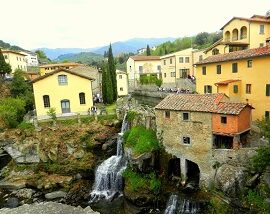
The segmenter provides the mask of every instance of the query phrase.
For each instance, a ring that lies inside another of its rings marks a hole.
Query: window
[[[122,79],[122,75],[119,75],[119,79]]]
[[[221,74],[221,65],[217,65],[217,74]]]
[[[264,45],[264,43],[260,43],[259,46],[259,47],[263,47]]]
[[[264,25],[260,25],[259,30],[259,34],[264,34]]]
[[[203,60],[203,56],[201,54],[199,57],[199,61],[202,61]]]
[[[183,144],[190,144],[190,137],[185,137],[187,136],[183,137]]]
[[[183,113],[183,120],[189,120],[189,113],[185,113],[187,112]]]
[[[165,118],[170,118],[170,111],[165,111]]]
[[[15,57],[17,58],[17,62],[18,60],[19,62],[18,57]]]
[[[204,92],[205,94],[210,93],[212,93],[212,86],[210,85],[205,85],[204,88]]]
[[[251,94],[251,84],[246,84],[246,94]]]
[[[215,48],[212,50],[212,55],[218,55],[219,53],[219,49]]]
[[[44,95],[43,98],[44,107],[47,108],[51,107],[50,106],[50,100],[49,95]]]
[[[67,80],[67,76],[65,75],[59,75],[58,77],[58,81],[59,85],[67,85],[68,84]]]
[[[265,117],[266,119],[270,119],[270,116],[269,111],[265,111]]]
[[[175,77],[176,76],[176,72],[171,72],[171,77]]]
[[[170,64],[172,64],[172,58],[170,58]]]
[[[179,63],[183,63],[183,57],[179,57]]]
[[[237,73],[238,71],[238,67],[237,63],[233,63],[232,66],[232,73]]]
[[[248,60],[247,63],[247,67],[249,68],[253,67],[252,66],[253,61],[252,60]]]
[[[238,93],[238,85],[233,85],[233,91],[234,93]]]
[[[225,116],[221,116],[221,123],[226,124],[227,124],[227,117]]]
[[[266,84],[266,96],[270,96],[270,84]]]
[[[202,75],[206,75],[206,66],[203,66],[202,69]]]
[[[164,78],[166,78],[166,73],[164,73]]]
[[[158,72],[159,71],[161,70],[161,66],[159,64],[157,67]]]
[[[143,66],[139,66],[139,72],[142,73],[143,71]]]
[[[180,78],[187,78],[189,73],[189,69],[179,69],[180,74]]]
[[[120,91],[123,91],[123,87],[120,87]]]
[[[185,57],[185,63],[189,63],[189,57]]]
[[[81,92],[83,93],[79,93],[79,96],[80,104],[86,104],[85,99],[85,93]]]
[[[166,65],[166,60],[164,60],[164,65]]]

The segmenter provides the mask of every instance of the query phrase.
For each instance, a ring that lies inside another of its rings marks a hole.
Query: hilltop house
[[[92,82],[94,79],[69,70],[63,69],[59,69],[37,78],[32,81],[33,85],[35,104],[37,119],[39,120],[48,118],[47,112],[51,108],[55,108],[57,117],[75,115],[79,113],[84,115],[88,113],[89,108],[93,107],[92,88]]]
[[[119,70],[116,70],[116,74],[117,86],[117,92],[118,96],[124,96],[128,95],[128,80],[127,73],[123,71]]]
[[[226,151],[222,155],[226,158],[227,151],[236,151],[247,144],[245,139],[250,130],[251,122],[251,110],[253,109],[249,104],[243,103],[232,103],[226,95],[220,93],[218,94],[173,94],[168,96],[158,104],[155,108],[157,131],[161,136],[165,150],[170,154],[176,157],[180,169],[176,169],[178,176],[182,176],[182,180],[187,181],[195,177],[199,180],[201,185],[209,186],[214,176],[214,170],[213,166],[216,160],[214,154],[214,150]]]
[[[134,87],[136,87],[139,81],[140,81],[140,77],[144,75],[149,76],[156,76],[157,78],[161,78],[161,66],[160,57],[158,56],[130,56],[128,60],[127,61],[127,72],[128,76],[129,86]]]
[[[69,63],[63,63],[51,64],[47,64],[39,66],[40,74],[42,76],[49,73],[59,69],[65,69],[67,70],[78,66],[82,64],[71,62],[67,62]]]
[[[14,73],[16,69],[21,69],[23,71],[27,71],[27,65],[26,58],[26,54],[25,54],[10,50],[1,50],[2,53],[4,57],[6,63],[9,63],[11,65],[12,71],[11,73]]]

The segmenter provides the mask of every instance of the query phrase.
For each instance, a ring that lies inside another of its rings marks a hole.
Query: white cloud
[[[249,17],[254,14],[260,14],[264,15],[270,7],[270,0],[254,0],[226,0],[228,1],[210,0],[199,1],[193,0],[186,1],[174,0],[159,1],[157,0],[23,0],[0,0],[0,4],[5,9],[1,9],[0,18],[1,22],[0,37],[4,41],[30,49],[40,47],[48,47],[52,48],[61,47],[83,47],[85,48],[98,46],[135,37],[177,37],[193,35],[200,32],[205,31],[211,32],[219,30],[226,22],[234,16],[238,16]]]

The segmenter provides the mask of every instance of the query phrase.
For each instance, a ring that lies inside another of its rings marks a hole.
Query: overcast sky
[[[137,37],[151,38],[152,37],[180,37],[194,35],[200,32],[214,32],[218,30],[228,21],[234,16],[249,17],[254,14],[265,15],[266,11],[270,9],[270,0],[172,0],[0,0],[1,9],[0,12],[0,40],[29,49],[42,47],[55,48],[73,47],[82,48],[87,48],[100,46],[109,44],[110,42],[121,41]]]

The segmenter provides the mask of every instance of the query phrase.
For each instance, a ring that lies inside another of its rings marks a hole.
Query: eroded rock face
[[[243,190],[244,186],[245,186],[248,174],[247,169],[243,167],[238,167],[226,164],[223,164],[217,171],[215,179],[216,186],[220,189],[227,195],[233,197],[237,197]]]
[[[45,198],[48,199],[53,200],[51,199],[61,198],[65,198],[67,194],[66,192],[62,191],[56,191],[49,193],[45,194]]]

